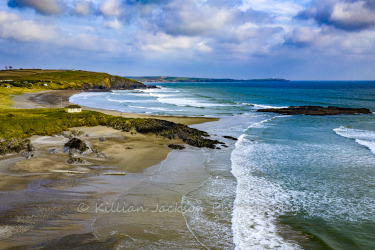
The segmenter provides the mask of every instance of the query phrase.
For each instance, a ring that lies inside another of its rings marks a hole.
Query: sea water
[[[228,147],[220,150],[203,149],[205,161],[202,167],[211,175],[199,187],[183,196],[182,203],[191,206],[212,208],[183,214],[188,228],[200,244],[209,249],[302,249],[373,249],[375,242],[375,136],[375,115],[306,116],[300,115],[286,116],[256,111],[261,108],[312,105],[368,108],[375,112],[375,82],[293,82],[205,83],[159,83],[160,89],[148,89],[141,92],[127,91],[117,91],[102,93],[84,93],[73,96],[70,101],[81,105],[142,114],[220,117],[219,121],[192,126],[209,132],[212,138],[225,142]],[[223,138],[224,134],[235,137],[237,141]]]

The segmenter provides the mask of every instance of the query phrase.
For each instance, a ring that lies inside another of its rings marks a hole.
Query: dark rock
[[[235,141],[239,140],[237,138],[230,136],[223,136],[223,138],[230,139]]]
[[[86,160],[79,158],[72,157],[66,162],[69,164],[82,164],[87,162]]]
[[[107,140],[103,137],[99,137],[99,141],[104,142]]]
[[[183,145],[169,144],[168,147],[172,149],[178,150],[182,150],[185,149],[185,146]]]
[[[346,108],[331,106],[326,107],[318,106],[292,106],[287,108],[273,109],[260,109],[256,111],[259,112],[271,112],[286,115],[316,115],[320,116],[331,115],[337,115],[346,114],[350,115],[359,114],[371,114],[371,110],[364,108]]]
[[[85,142],[80,139],[76,138],[73,138],[68,141],[70,142],[67,142],[64,146],[69,148],[70,149],[76,149],[82,152],[88,149],[89,148],[86,144]]]

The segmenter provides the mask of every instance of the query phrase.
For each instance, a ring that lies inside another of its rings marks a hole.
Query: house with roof
[[[65,110],[69,113],[77,113],[82,111],[82,110],[81,106],[74,104],[70,105],[69,105],[65,107]]]

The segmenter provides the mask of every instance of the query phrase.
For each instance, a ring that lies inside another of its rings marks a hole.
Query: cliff
[[[30,69],[21,69],[19,70],[4,70],[0,71],[0,87],[38,89],[77,89],[99,91],[120,90],[122,89],[151,88],[138,81],[119,76],[115,76],[105,73],[85,71],[75,70],[52,70]]]

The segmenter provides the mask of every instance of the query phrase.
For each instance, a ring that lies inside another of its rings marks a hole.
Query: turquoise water
[[[373,249],[375,242],[375,144],[375,115],[325,116],[282,116],[274,114],[255,112],[260,108],[299,105],[312,105],[352,107],[363,107],[375,112],[375,82],[291,82],[255,83],[160,83],[161,89],[144,91],[140,93],[129,91],[118,91],[106,93],[83,93],[72,97],[71,102],[93,107],[113,109],[125,112],[165,115],[213,116],[222,118],[219,122],[194,126],[208,131],[215,138],[225,141],[221,136],[228,135],[238,137],[238,142],[227,142],[229,147],[220,151],[204,150],[206,161],[204,168],[213,175],[198,189],[184,197],[183,201],[190,204],[199,200],[200,204],[223,202],[231,209],[224,213],[185,215],[190,230],[201,243],[209,248],[215,248],[215,244],[221,248],[252,249],[256,248],[307,249]]]

